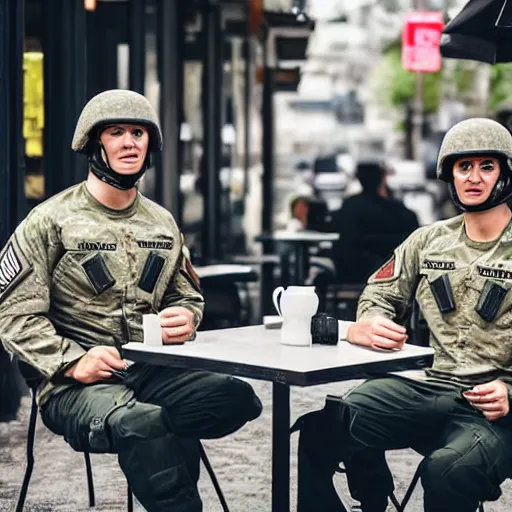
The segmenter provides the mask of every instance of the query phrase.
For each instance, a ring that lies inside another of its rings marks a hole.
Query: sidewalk
[[[250,381],[265,405],[262,416],[233,435],[223,439],[203,442],[227,500],[231,512],[269,512],[271,487],[271,387],[268,383]],[[36,438],[35,465],[25,510],[27,512],[89,512],[85,471],[82,454],[73,452],[62,439],[46,430],[39,420]],[[0,424],[0,512],[13,512],[15,505],[25,466],[25,444],[29,405],[29,399],[25,397],[19,420],[8,424]],[[94,474],[97,506],[92,510],[96,512],[126,512],[126,482],[113,455],[91,455]],[[298,416],[308,411],[322,407],[326,393],[341,393],[356,385],[355,381],[307,388],[292,390],[292,422]],[[402,497],[419,460],[419,456],[408,450],[389,452],[390,467],[394,473],[397,497]],[[207,473],[202,469],[200,491],[204,505],[204,512],[222,512]],[[503,495],[499,502],[485,504],[485,512],[503,512],[512,510],[512,482],[508,481],[503,487]],[[292,443],[291,511],[295,510],[296,490],[296,461],[297,435],[293,435]],[[420,485],[407,508],[408,512],[422,512]],[[338,488],[345,488],[345,478],[341,475],[334,478]]]

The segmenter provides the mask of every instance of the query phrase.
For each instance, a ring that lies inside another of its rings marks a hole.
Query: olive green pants
[[[54,391],[42,408],[41,413],[45,425],[56,434],[62,435],[75,450],[103,453],[117,453],[120,465],[135,495],[148,512],[197,512],[203,509],[197,489],[199,474],[199,439],[218,438],[234,432],[247,422],[258,417],[262,409],[261,403],[248,383],[232,377],[197,371],[190,371],[136,364],[130,367],[124,376],[115,380],[91,385],[80,384]]]
[[[341,461],[345,465],[351,496],[359,501],[364,512],[385,512],[389,496],[394,490],[393,480],[385,458],[385,450],[412,448],[425,456],[421,469],[421,480],[424,491],[424,511],[429,512],[474,512],[480,501],[495,500],[500,496],[499,486],[507,478],[512,476],[512,418],[506,417],[491,423],[462,397],[460,388],[444,388],[425,383],[390,376],[369,380],[357,387],[343,400],[328,399],[323,410],[310,413],[299,419],[300,434],[299,441],[298,512],[345,512],[333,485],[333,474]]]

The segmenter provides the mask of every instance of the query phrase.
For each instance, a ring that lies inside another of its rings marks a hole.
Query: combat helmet
[[[118,189],[127,190],[133,187],[151,164],[151,152],[160,151],[162,147],[162,135],[157,115],[148,100],[142,95],[130,90],[115,89],[103,92],[93,97],[84,107],[78,120],[72,142],[72,149],[77,152],[88,154],[90,169],[99,179]],[[103,128],[114,123],[125,123],[142,125],[147,128],[149,136],[148,154],[141,168],[136,174],[128,175],[121,174],[112,169],[106,159],[100,139],[101,132]]]
[[[437,177],[448,183],[450,193],[455,204],[463,211],[471,212],[476,211],[483,211],[493,208],[506,201],[512,196],[512,136],[508,130],[497,122],[486,118],[472,118],[460,122],[452,127],[446,134],[442,142],[438,157],[437,168]],[[493,156],[499,160],[501,173],[488,199],[479,205],[465,205],[458,197],[453,181],[452,171],[454,162],[462,156],[478,156]]]

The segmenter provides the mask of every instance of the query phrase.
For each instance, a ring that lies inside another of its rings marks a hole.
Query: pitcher
[[[288,345],[303,346],[311,346],[311,318],[316,314],[319,302],[318,296],[316,295],[314,286],[289,286],[286,290],[282,287],[276,288],[273,293],[273,302],[279,314],[283,319],[283,324],[281,330],[281,343]]]

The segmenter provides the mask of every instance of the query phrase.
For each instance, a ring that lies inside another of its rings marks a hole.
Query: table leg
[[[290,283],[290,255],[288,251],[280,255],[280,286],[287,287]]]
[[[306,280],[309,269],[309,245],[306,243],[296,243],[295,246],[295,285],[304,285]]]
[[[261,264],[260,289],[260,316],[261,320],[264,315],[271,315],[275,314],[275,307],[272,300],[272,293],[275,287],[274,278],[274,267],[275,263],[271,262],[264,262]],[[274,245],[272,241],[265,241],[262,245],[264,255],[273,254],[274,249]]]
[[[273,382],[272,431],[272,512],[289,512],[290,508],[290,432],[290,390],[289,385]]]

